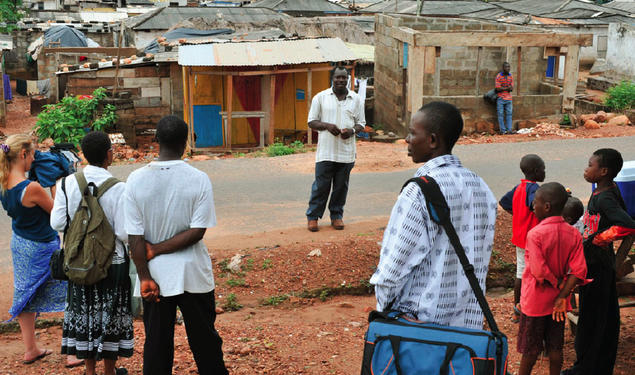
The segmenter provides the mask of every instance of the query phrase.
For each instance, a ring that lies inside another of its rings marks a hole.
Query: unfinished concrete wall
[[[154,66],[140,66],[120,69],[118,77],[118,92],[123,98],[113,99],[109,101],[117,107],[118,120],[114,130],[123,133],[126,143],[134,147],[139,144],[150,143],[154,137],[156,129],[156,124],[164,115],[173,114],[182,117],[183,113],[183,89],[181,68],[175,63],[160,63]],[[79,72],[67,74],[67,91],[69,95],[91,94],[97,87],[104,87],[111,91],[115,84],[115,67],[96,71]]]
[[[511,72],[516,81],[514,97],[519,107],[513,119],[520,119],[526,114],[526,118],[554,114],[560,111],[560,104],[545,111],[534,103],[544,104],[537,98],[528,98],[526,106],[518,96],[544,94],[546,89],[541,84],[547,68],[547,60],[544,56],[544,47],[522,47],[520,56],[521,76],[517,76],[519,59],[517,48],[473,46],[475,47],[437,47],[436,72],[423,75],[423,94],[426,102],[432,97],[442,100],[448,96],[450,102],[481,103],[470,109],[474,114],[469,118],[494,120],[492,109],[483,102],[482,95],[493,88],[496,75],[500,70],[503,62],[508,61],[511,65]],[[392,37],[392,28],[408,27],[418,31],[529,31],[524,27],[462,19],[407,16],[395,17],[377,14],[375,27],[375,123],[401,134],[405,133],[411,113],[406,109],[408,87],[407,56],[411,49],[404,43]],[[471,105],[458,105],[467,110]]]
[[[29,45],[38,38],[43,35],[43,30],[17,29],[12,32],[14,46],[13,50],[5,52],[5,73],[9,75],[12,79],[25,79],[32,80],[39,79],[37,73],[38,67],[36,62],[29,63],[26,56]],[[114,45],[113,40],[113,34],[106,30],[103,32],[84,32],[87,37],[90,38],[103,47],[111,47]]]
[[[609,31],[607,53],[607,64],[610,70],[615,73],[616,78],[625,78],[635,80],[635,60],[633,57],[635,49],[635,26],[621,23],[614,23],[609,25]]]

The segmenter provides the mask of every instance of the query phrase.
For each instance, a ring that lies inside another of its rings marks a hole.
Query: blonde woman
[[[11,248],[14,271],[14,290],[13,303],[10,310],[11,320],[17,317],[20,326],[25,349],[23,364],[31,364],[52,353],[51,350],[38,347],[35,335],[35,319],[37,313],[64,311],[67,283],[62,281],[53,280],[50,275],[49,263],[51,255],[60,245],[58,234],[49,226],[49,216],[53,206],[53,200],[39,183],[28,180],[25,176],[34,158],[34,147],[31,139],[28,135],[18,134],[9,137],[0,146],[0,201],[12,220],[13,233],[11,243]]]

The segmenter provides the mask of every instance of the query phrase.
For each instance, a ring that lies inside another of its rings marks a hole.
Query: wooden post
[[[116,92],[118,88],[118,75],[121,63],[120,59],[121,57],[121,48],[123,32],[123,20],[120,24],[120,31],[118,39],[117,56],[117,62],[114,80],[114,85],[112,97],[115,98],[116,96]]]
[[[188,66],[187,96],[188,94],[187,110],[190,127],[190,139],[191,149],[196,149],[195,133],[193,113],[194,98],[195,84],[194,76],[192,72],[192,68]]]
[[[267,132],[269,131],[270,115],[269,111],[270,105],[270,83],[271,75],[261,75],[261,106],[260,110],[265,113],[265,117],[260,120],[260,142],[259,146],[264,148],[265,144],[265,139],[269,140],[268,139]]]
[[[354,91],[355,85],[355,63],[353,63],[353,67],[351,69],[351,85],[350,90],[353,91]]]
[[[475,90],[475,95],[479,97],[480,85],[480,69],[481,61],[482,47],[478,46],[480,47],[477,47],[477,54],[476,69]]]
[[[521,47],[517,47],[517,61],[516,78],[514,81],[514,86],[516,86],[516,95],[519,96],[521,95],[520,89],[521,79],[521,73],[522,51]]]
[[[268,144],[270,145],[274,143],[275,137],[274,135],[275,131],[275,103],[276,79],[276,75],[272,73],[270,80],[270,101],[269,114],[270,118],[269,125],[269,135]]]
[[[559,80],[560,60],[561,55],[560,54],[559,50],[558,48],[558,52],[555,57],[554,76],[554,84],[557,85],[558,85]]]
[[[571,45],[567,47],[567,51],[565,63],[565,67],[563,87],[563,96],[562,111],[569,113],[573,111],[574,107],[574,103],[577,85],[579,62],[579,51],[580,47],[577,45]]]
[[[226,75],[226,104],[227,120],[226,135],[227,143],[226,147],[231,150],[232,140],[232,117],[233,95],[233,75]]]
[[[306,95],[307,109],[307,114],[310,113],[311,106],[312,102],[312,71],[309,69],[307,73],[307,91]],[[307,123],[307,143],[312,145],[313,141],[313,133],[312,129],[308,126],[308,120]]]
[[[430,52],[435,59],[435,47],[428,47],[409,45],[408,56],[408,98],[407,109],[411,114],[417,111],[422,106],[423,90],[424,70],[431,68],[425,65],[430,63],[426,57]],[[433,67],[434,69],[434,60],[432,60]]]

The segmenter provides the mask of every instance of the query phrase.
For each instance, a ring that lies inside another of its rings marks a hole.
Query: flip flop
[[[66,363],[65,368],[73,368],[78,367],[84,365],[84,360],[79,360],[76,362],[70,363]]]
[[[24,359],[23,364],[32,364],[41,359],[53,353],[53,351],[48,349],[45,349],[41,354],[34,358],[30,360],[25,360]]]

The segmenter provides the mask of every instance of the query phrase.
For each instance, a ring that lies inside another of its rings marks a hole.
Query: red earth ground
[[[231,374],[359,374],[366,319],[375,302],[366,282],[376,266],[385,220],[348,225],[345,231],[336,231],[326,227],[317,233],[307,233],[304,227],[249,236],[227,236],[208,241],[215,272],[217,305],[228,311],[218,316],[216,326],[224,340],[225,357]],[[510,348],[509,370],[512,374],[517,372],[520,356],[515,352],[517,325],[510,321],[513,295],[508,288],[513,280],[514,249],[508,241],[511,233],[509,215],[501,211],[497,224],[494,251],[490,265],[488,300],[503,331],[509,338]],[[19,332],[9,332],[0,335],[0,374],[83,374],[83,369],[64,370],[62,355],[54,354],[30,366],[21,364],[23,350]],[[615,374],[626,375],[635,363],[632,353],[635,343],[634,314],[632,309],[622,309],[622,325],[619,350]],[[176,325],[174,374],[198,373],[189,351],[184,326]],[[135,353],[132,358],[120,360],[119,364],[128,368],[131,374],[141,374],[144,333],[142,321],[135,320]],[[43,346],[58,350],[62,333],[59,324],[37,330],[39,340]],[[567,328],[565,356],[565,365],[570,365],[574,359],[573,338]],[[227,262],[237,254],[243,255],[240,269],[235,272],[227,271]],[[230,312],[228,297],[232,293],[236,304],[243,305],[238,311]],[[547,363],[543,361],[537,365],[536,374],[547,374]],[[45,314],[45,318],[60,318],[62,314]],[[317,248],[322,255],[309,256]],[[0,311],[6,311],[9,306],[3,306]]]

